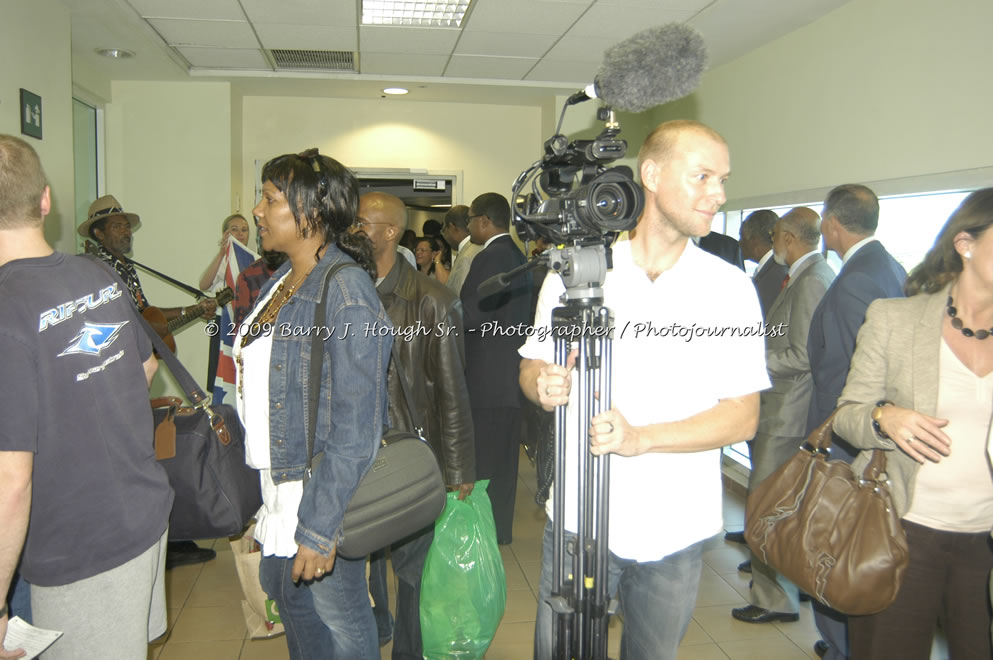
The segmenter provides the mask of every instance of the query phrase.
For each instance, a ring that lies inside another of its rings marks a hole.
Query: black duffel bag
[[[207,396],[150,325],[144,323],[145,330],[151,339],[161,361],[165,363],[193,406],[181,407],[181,399],[170,397],[152,400],[155,431],[156,456],[167,472],[175,497],[169,523],[169,540],[188,540],[229,536],[240,534],[262,505],[259,472],[246,464],[243,426],[235,409],[226,404],[210,405]]]
[[[175,492],[175,498],[169,522],[169,540],[185,540],[231,536],[241,532],[262,504],[259,472],[246,465],[243,428],[236,411],[229,405],[182,407],[179,398],[168,397],[152,401],[156,430],[156,452]]]

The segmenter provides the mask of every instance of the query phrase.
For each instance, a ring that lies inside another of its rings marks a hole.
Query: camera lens
[[[641,213],[644,201],[640,186],[621,171],[606,170],[579,191],[583,198],[576,208],[578,221],[585,226],[600,233],[622,231],[632,229]]]
[[[596,213],[600,218],[611,219],[623,214],[626,206],[622,193],[616,184],[610,183],[604,183],[593,190],[591,195],[594,209],[596,209]]]

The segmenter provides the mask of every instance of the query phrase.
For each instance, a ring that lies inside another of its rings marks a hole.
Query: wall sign
[[[41,97],[22,88],[20,89],[21,127],[22,134],[37,138],[42,140],[42,101]]]

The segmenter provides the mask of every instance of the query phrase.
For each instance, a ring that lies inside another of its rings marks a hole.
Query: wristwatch
[[[881,428],[879,422],[882,412],[882,408],[888,405],[895,405],[892,401],[886,400],[879,400],[876,404],[871,413],[871,421],[872,427],[877,436],[883,439],[891,439]]]

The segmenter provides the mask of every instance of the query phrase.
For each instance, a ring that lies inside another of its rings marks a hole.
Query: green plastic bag
[[[503,564],[496,540],[495,526],[490,501],[486,492],[488,480],[477,481],[473,491],[463,502],[457,499],[458,491],[448,493],[445,507],[435,526],[434,538],[426,559],[422,579],[420,602],[420,618],[424,657],[430,660],[439,660],[443,658],[481,659],[491,643],[504,612],[506,597],[506,582]]]

